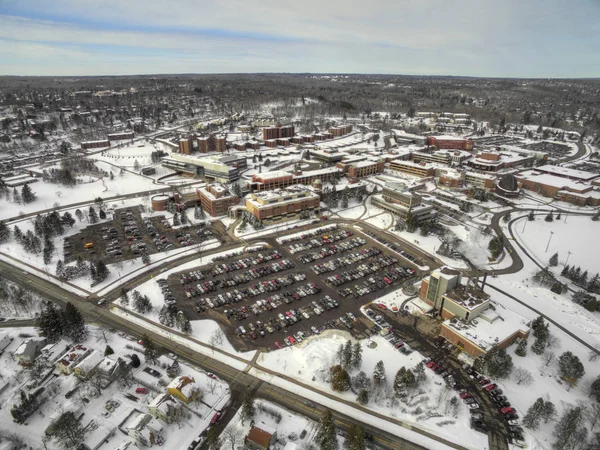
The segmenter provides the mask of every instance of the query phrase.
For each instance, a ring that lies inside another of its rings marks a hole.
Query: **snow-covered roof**
[[[529,329],[529,320],[517,313],[500,305],[495,305],[495,308],[490,308],[481,314],[478,318],[474,319],[467,323],[460,321],[455,321],[453,324],[451,319],[444,321],[443,325],[449,328],[454,332],[459,334],[479,347],[484,350],[488,350],[493,346],[505,340],[520,330],[526,333]]]
[[[98,425],[85,439],[86,447],[93,450],[99,448],[108,438],[114,434],[114,429],[109,429],[102,425]]]
[[[565,189],[579,191],[583,191],[591,189],[590,185],[581,181],[577,181],[547,173],[541,173],[536,170],[522,172],[516,175],[517,179],[520,181],[524,180],[531,181],[550,186],[557,187],[561,189]]]
[[[545,165],[543,166],[536,167],[536,170],[540,172],[551,174],[562,177],[567,177],[574,178],[579,180],[588,181],[599,177],[600,175],[596,173],[564,167],[549,165]]]
[[[104,358],[101,352],[94,350],[78,364],[75,368],[80,370],[86,374],[95,368]]]

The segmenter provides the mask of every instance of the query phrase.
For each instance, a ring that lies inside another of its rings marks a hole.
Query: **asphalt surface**
[[[107,309],[96,305],[96,299],[86,300],[46,280],[30,274],[24,274],[22,270],[0,260],[0,270],[4,277],[23,287],[39,294],[44,298],[63,305],[69,302],[75,304],[88,322],[101,324],[113,329],[123,331],[137,338],[147,335],[159,346],[215,374],[229,383],[234,397],[240,397],[247,387],[260,384],[257,390],[257,396],[275,400],[283,406],[297,413],[306,414],[310,413],[302,398],[290,391],[262,381],[247,373],[248,366],[244,372],[231,367],[207,355],[192,351],[173,340],[154,332],[112,313]],[[317,390],[313,387],[255,364],[255,368],[301,387],[307,389],[358,410],[367,415],[407,428],[457,449],[465,448],[398,420],[367,409],[353,402],[344,400],[326,392]],[[353,423],[373,432],[374,444],[383,449],[398,450],[425,450],[423,447],[393,435],[380,428],[375,429],[366,423],[349,417],[337,411],[333,411],[337,423],[343,429],[348,429]],[[309,417],[318,418],[326,408],[318,404]],[[174,330],[163,327],[172,334],[181,334]],[[195,344],[210,348],[205,344],[195,340]],[[118,292],[113,292],[114,297],[118,296]],[[224,353],[217,349],[213,351]],[[235,407],[235,402],[231,407]]]

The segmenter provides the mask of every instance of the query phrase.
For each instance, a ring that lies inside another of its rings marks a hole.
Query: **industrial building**
[[[266,224],[276,223],[299,218],[301,211],[308,211],[312,213],[320,211],[320,196],[307,187],[299,185],[294,185],[286,188],[269,191],[256,192],[249,194],[245,197],[245,205],[247,210],[258,220]]]
[[[88,141],[81,142],[81,148],[82,150],[94,148],[103,148],[110,147],[110,142],[107,138],[106,140]]]
[[[127,140],[131,139],[132,140],[134,139],[135,135],[133,131],[129,131],[131,132],[124,132],[108,134],[107,137],[109,141]]]

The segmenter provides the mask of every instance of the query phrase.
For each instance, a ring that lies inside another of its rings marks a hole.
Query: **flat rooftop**
[[[460,285],[445,294],[445,296],[469,311],[477,308],[490,300],[490,296],[476,287]]]
[[[598,178],[600,174],[564,167],[549,165],[542,166],[536,167],[537,171],[558,176],[572,178],[584,181],[589,181],[593,179]]]

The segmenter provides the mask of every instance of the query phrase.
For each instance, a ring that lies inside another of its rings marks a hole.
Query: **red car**
[[[252,339],[257,339],[257,334],[255,332],[251,332],[250,335]]]
[[[502,414],[506,415],[507,414],[514,414],[516,412],[514,408],[510,407],[505,407],[501,409]]]
[[[291,344],[293,345],[297,342],[295,338],[293,336],[289,336],[288,338]]]
[[[498,387],[497,386],[497,385],[493,383],[491,384],[490,384],[484,387],[485,390],[490,391]]]
[[[283,348],[282,344],[278,341],[275,341],[275,346],[279,349]]]
[[[471,394],[467,392],[467,393],[462,394],[461,393],[460,398],[463,399],[471,398],[472,396]]]
[[[396,344],[395,347],[397,349],[398,349],[403,346],[404,346],[404,343],[402,342],[400,342]]]
[[[217,423],[220,419],[222,415],[223,414],[219,411],[217,411],[214,415],[211,420],[211,424],[213,424]]]
[[[431,368],[435,365],[436,365],[434,361],[429,361],[426,365],[426,367]]]
[[[210,378],[216,380],[217,378],[215,374],[210,372],[207,372],[206,375]]]
[[[484,386],[490,383],[491,381],[488,379],[482,379],[484,380],[480,380],[479,383],[482,386]]]
[[[149,390],[146,388],[142,387],[138,387],[135,392],[138,394],[148,394]]]

